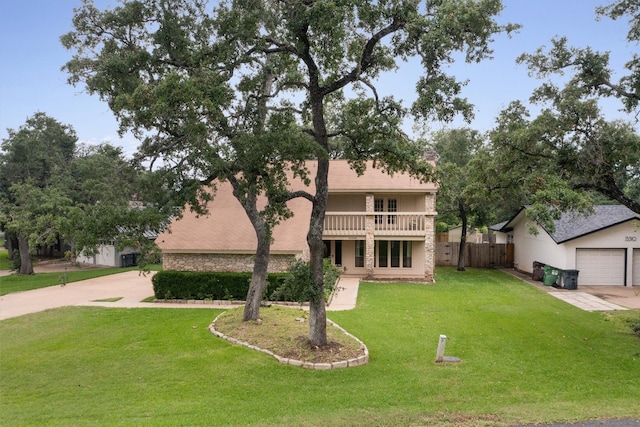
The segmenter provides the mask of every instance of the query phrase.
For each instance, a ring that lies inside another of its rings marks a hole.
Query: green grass
[[[116,302],[122,299],[124,297],[110,297],[112,298],[108,298],[93,300],[93,302]]]
[[[599,313],[584,312],[498,271],[438,269],[436,285],[362,283],[356,310],[328,313],[328,317],[368,344],[371,359],[367,366],[330,371],[315,371],[282,365],[269,356],[215,338],[206,328],[221,310],[213,309],[130,309],[69,307],[0,321],[0,425],[193,425],[281,426],[512,425],[519,423],[565,422],[599,418],[640,418],[640,340],[615,321]],[[434,364],[439,334],[448,335],[446,354],[464,360],[458,364]]]
[[[20,275],[16,274],[0,277],[0,295],[16,292],[41,288],[56,285],[94,278],[134,270],[136,267],[128,268],[114,268],[91,269],[76,271],[41,273],[30,275]]]
[[[11,264],[9,260],[8,259],[8,251],[2,246],[3,242],[1,242],[0,243],[0,270],[8,270],[11,268]],[[0,239],[0,241],[4,240]]]

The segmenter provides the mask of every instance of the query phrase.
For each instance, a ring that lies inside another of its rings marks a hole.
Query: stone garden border
[[[358,342],[365,355],[351,359],[328,363],[320,363],[304,362],[299,360],[281,357],[269,350],[261,348],[226,335],[216,330],[215,327],[216,321],[224,312],[215,318],[209,327],[209,331],[214,335],[223,339],[233,344],[241,345],[249,348],[253,350],[260,351],[273,357],[280,362],[280,363],[309,369],[322,370],[327,370],[360,366],[367,364],[369,360],[369,354],[367,346],[359,339],[345,330],[333,321],[327,319],[328,324],[336,328],[346,335]]]

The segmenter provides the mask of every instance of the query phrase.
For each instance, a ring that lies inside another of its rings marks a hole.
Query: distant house
[[[432,281],[434,272],[435,228],[435,199],[437,187],[432,183],[423,183],[405,174],[388,175],[369,162],[365,173],[359,177],[346,161],[334,160],[330,162],[328,202],[324,228],[325,256],[348,274],[371,278],[400,278]],[[186,208],[182,218],[172,221],[168,230],[157,237],[156,242],[163,254],[163,265],[166,270],[215,271],[251,271],[257,242],[253,228],[243,209],[232,194],[230,183],[216,183],[217,189],[214,200],[208,204],[209,215],[200,217]],[[274,228],[269,267],[271,271],[284,271],[294,258],[309,259],[309,250],[306,239],[312,205],[308,200],[299,198],[287,203],[295,215]],[[313,184],[306,188],[301,181],[290,179],[292,190],[306,190],[314,194]],[[307,165],[314,175],[318,163],[310,161]]]
[[[483,236],[481,232],[474,228],[467,230],[466,239],[466,243],[482,243],[482,238]],[[449,229],[448,234],[448,242],[453,243],[460,243],[462,234],[462,226],[457,226]]]
[[[500,244],[513,243],[510,239],[508,234],[502,231],[508,221],[505,221],[500,223],[492,225],[488,227],[489,233],[493,234],[493,243]]]
[[[111,241],[109,242],[104,242],[97,247],[95,255],[88,255],[82,252],[76,257],[76,262],[87,264],[117,267],[126,267],[137,266],[140,254],[138,250],[132,247],[125,247],[120,250],[118,250],[115,242]],[[153,232],[145,232],[144,235],[145,239],[153,240],[157,237],[157,233]]]
[[[560,220],[555,222],[555,231],[550,233],[538,224],[532,224],[538,231],[537,236],[528,232],[532,222],[526,215],[526,208],[522,209],[502,227],[501,231],[505,232],[515,245],[515,265],[518,270],[532,273],[534,260],[561,269],[578,270],[578,284],[583,285],[603,285],[640,286],[640,215],[621,205],[604,205],[595,207],[595,212],[587,217],[577,213],[565,213]]]

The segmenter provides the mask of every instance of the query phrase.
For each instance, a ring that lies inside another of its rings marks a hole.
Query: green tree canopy
[[[10,234],[17,237],[20,254],[20,274],[33,274],[31,251],[38,245],[48,245],[57,240],[59,230],[64,229],[72,203],[64,188],[67,181],[69,166],[72,162],[77,138],[72,128],[59,122],[43,113],[36,113],[25,122],[18,130],[8,129],[8,137],[2,141],[2,154],[0,154],[0,194],[4,227]]]
[[[461,224],[462,230],[457,269],[462,272],[465,268],[465,261],[464,257],[467,229],[490,225],[489,221],[495,220],[496,204],[500,193],[489,187],[485,175],[486,153],[484,149],[484,138],[479,132],[466,128],[435,132],[432,137],[430,147],[437,155],[436,175],[439,186],[437,202],[437,210],[439,214],[449,218],[454,217]]]
[[[17,237],[20,254],[20,274],[33,274],[31,255],[36,247],[52,245],[62,239],[72,244],[75,252],[92,253],[100,243],[113,241],[121,246],[145,243],[143,234],[158,229],[167,215],[155,208],[142,205],[133,210],[130,205],[131,197],[142,189],[141,172],[130,160],[125,159],[121,149],[108,145],[93,146],[76,144],[77,138],[71,126],[62,124],[43,113],[37,113],[17,130],[8,129],[9,136],[2,143],[2,153],[0,157],[0,198],[2,202],[2,222],[5,230]],[[141,199],[148,195],[140,194]]]
[[[489,45],[495,33],[515,28],[496,24],[493,18],[502,8],[500,0],[380,1],[301,1],[249,0],[221,1],[215,8],[200,0],[129,1],[114,10],[100,12],[87,0],[74,16],[74,31],[62,37],[63,44],[76,52],[65,67],[72,83],[80,83],[109,103],[123,127],[144,138],[141,154],[163,160],[176,175],[172,189],[200,189],[199,184],[222,175],[226,180],[239,175],[268,176],[287,160],[317,158],[314,194],[304,192],[286,196],[278,187],[272,192],[273,179],[247,181],[247,199],[260,190],[280,200],[293,196],[307,197],[313,204],[308,236],[314,295],[323,295],[323,224],[328,194],[327,182],[332,139],[340,139],[340,152],[361,172],[366,160],[374,158],[389,171],[408,170],[426,179],[430,165],[423,159],[421,149],[401,131],[402,120],[411,113],[419,120],[449,119],[459,111],[468,119],[472,113],[471,104],[460,96],[462,84],[446,73],[446,65],[454,61],[454,52],[463,52],[467,62],[479,61],[492,54]],[[413,57],[419,59],[425,72],[416,83],[417,101],[409,108],[393,97],[379,97],[376,84],[381,74],[401,69],[401,62]],[[326,344],[326,317],[323,300],[311,301],[310,340],[315,346]],[[205,195],[195,190],[191,202]]]
[[[596,193],[640,213],[640,139],[636,127],[636,118],[640,96],[640,60],[636,54],[625,64],[622,76],[618,77],[610,64],[610,53],[593,51],[590,47],[580,48],[570,47],[565,37],[553,39],[550,49],[541,48],[532,54],[523,54],[517,61],[527,65],[531,76],[547,79],[532,95],[531,101],[541,106],[541,112],[535,117],[519,102],[515,102],[502,112],[491,137],[494,156],[503,184],[518,187],[532,205],[531,214],[552,230],[554,220],[565,210],[589,211]],[[630,17],[630,29],[626,38],[636,45],[640,38],[638,15],[640,4],[637,0],[620,0],[596,10],[597,14],[615,19]],[[599,103],[606,98],[618,99],[629,116],[629,120],[608,120],[603,116]]]
[[[144,263],[146,255],[155,254],[156,249],[149,237],[159,232],[166,224],[170,213],[158,206],[155,194],[146,189],[149,181],[155,186],[157,179],[137,166],[135,162],[126,158],[121,148],[107,144],[93,145],[84,144],[78,147],[70,167],[70,175],[68,188],[73,200],[73,209],[69,213],[69,227],[64,230],[64,235],[73,242],[76,255],[81,251],[86,255],[93,255],[100,244],[112,243],[121,249],[126,246],[133,247],[140,251]]]

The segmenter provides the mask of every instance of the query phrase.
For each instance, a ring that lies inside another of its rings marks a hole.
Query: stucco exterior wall
[[[567,252],[566,247],[556,244],[553,240],[542,228],[538,227],[538,234],[534,235],[529,232],[529,224],[524,215],[514,226],[513,232],[514,252],[514,267],[521,271],[533,273],[533,262],[536,261],[563,269],[567,269],[566,264]]]
[[[163,252],[163,270],[192,271],[250,272],[253,270],[254,258],[254,254],[227,254],[205,253],[171,253]],[[286,271],[296,256],[291,254],[272,254],[270,258],[268,271],[271,273],[282,272]]]
[[[359,235],[325,236],[331,240],[331,256],[335,265],[335,240],[342,240],[342,266],[346,273],[374,279],[379,278],[399,279],[404,278],[432,282],[434,277],[435,259],[435,192],[416,194],[394,194],[390,193],[380,194],[365,193],[342,195],[330,195],[328,212],[366,212],[364,231]],[[209,252],[191,253],[187,251],[179,251],[163,250],[163,269],[168,270],[195,271],[244,271],[249,272],[253,270],[254,255],[249,253],[223,253]],[[376,229],[374,199],[393,197],[398,201],[398,212],[412,212],[416,215],[424,214],[424,229],[399,230],[398,236],[394,233],[378,235]],[[376,240],[395,241],[411,241],[411,252],[412,264],[411,268],[399,267],[376,268],[376,264],[374,248]],[[293,259],[297,257],[308,260],[308,250],[296,255],[271,255],[269,271],[274,272],[286,271]],[[365,240],[364,267],[355,267],[355,240]]]
[[[362,212],[366,210],[366,200],[364,195],[360,194],[332,194],[328,196],[327,207],[327,212]]]

